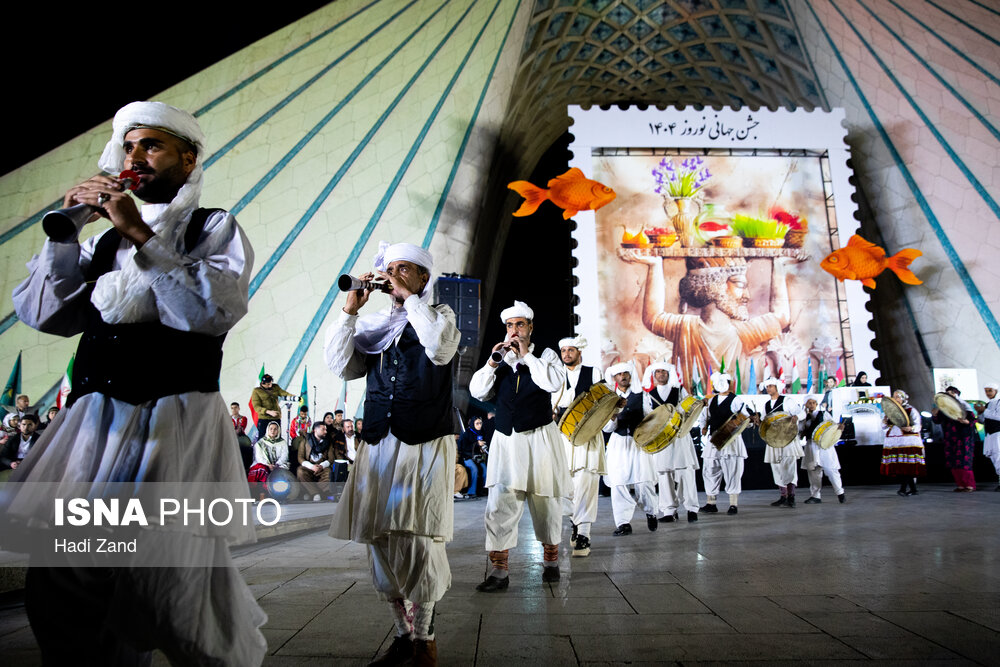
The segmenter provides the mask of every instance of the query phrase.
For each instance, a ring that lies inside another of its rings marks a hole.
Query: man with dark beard
[[[748,307],[750,295],[747,279],[747,261],[738,257],[691,257],[686,259],[687,274],[679,282],[682,313],[685,304],[700,309],[699,315],[668,313],[664,310],[666,291],[662,257],[642,256],[632,251],[623,251],[621,256],[624,261],[648,266],[642,312],[643,323],[650,331],[671,341],[673,345],[673,363],[683,369],[682,385],[692,386],[693,371],[696,363],[704,376],[721,367],[723,359],[730,361],[746,357],[748,352],[780,334],[790,324],[790,317],[785,258],[774,258],[772,265],[769,313],[750,318]]]

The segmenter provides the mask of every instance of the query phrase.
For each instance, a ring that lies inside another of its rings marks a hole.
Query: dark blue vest
[[[627,436],[633,434],[635,429],[642,420],[643,416],[643,399],[641,391],[640,393],[630,393],[626,400],[626,404],[619,414],[617,420],[617,424],[614,432],[619,435]]]
[[[673,387],[668,394],[668,396],[665,400],[661,400],[658,391],[654,385],[654,388],[648,392],[650,396],[652,404],[654,408],[664,404],[669,404],[676,407],[680,399],[680,391],[678,387]]]
[[[518,364],[516,372],[506,363],[502,363],[496,371],[495,379],[497,412],[496,417],[496,430],[506,435],[516,432],[522,433],[552,423],[551,397],[550,393],[541,389],[532,381],[529,368],[523,363]]]
[[[135,405],[162,397],[194,391],[218,392],[225,335],[215,336],[174,329],[157,322],[111,324],[105,323],[89,298],[98,277],[110,271],[121,240],[119,233],[113,227],[99,239],[85,277],[89,285],[85,307],[86,323],[75,356],[71,394],[66,405],[70,405],[81,396],[91,393],[99,393]],[[194,212],[185,233],[185,250],[189,253],[194,248],[208,218],[216,209],[199,209]]]
[[[453,361],[441,366],[432,363],[409,322],[403,330],[399,340],[381,353],[367,355],[367,385],[362,438],[365,442],[378,443],[390,430],[402,442],[413,445],[424,443],[456,432],[452,405],[452,383]]]
[[[708,407],[709,413],[707,423],[710,433],[715,433],[732,415],[731,405],[735,399],[736,395],[731,392],[723,401],[719,402],[718,395],[714,396],[711,400]]]

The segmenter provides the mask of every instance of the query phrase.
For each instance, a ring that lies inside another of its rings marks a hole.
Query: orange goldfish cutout
[[[846,247],[836,250],[821,261],[820,267],[842,282],[846,279],[861,281],[863,285],[874,289],[876,285],[874,278],[880,274],[887,268],[895,272],[902,282],[913,285],[923,284],[908,267],[912,261],[922,255],[921,251],[909,247],[888,258],[884,249],[855,234],[850,239]]]
[[[535,212],[541,203],[547,199],[564,210],[563,219],[569,219],[582,210],[597,210],[614,200],[616,196],[614,190],[596,181],[587,179],[579,168],[572,169],[548,182],[548,190],[537,187],[526,181],[516,181],[508,184],[508,188],[514,190],[525,199],[520,208],[512,214],[517,217],[528,216]]]

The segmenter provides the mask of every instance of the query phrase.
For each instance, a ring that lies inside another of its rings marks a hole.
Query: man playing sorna
[[[406,243],[381,243],[374,264],[378,277],[391,285],[390,304],[386,309],[360,318],[356,315],[373,293],[374,272],[359,276],[368,285],[362,290],[348,292],[343,311],[327,333],[324,357],[331,370],[345,380],[367,377],[364,434],[366,445],[360,449],[331,524],[330,536],[367,544],[376,592],[389,604],[396,629],[395,641],[372,665],[416,664],[431,665],[438,663],[433,626],[434,605],[451,585],[451,575],[444,544],[452,538],[454,510],[451,495],[456,454],[452,402],[452,363],[461,341],[454,312],[446,305],[430,305],[432,257],[424,248]]]
[[[235,219],[223,210],[198,208],[202,182],[203,133],[193,115],[159,102],[136,102],[119,109],[99,166],[110,175],[129,168],[139,175],[135,196],[143,202],[140,209],[114,176],[97,175],[69,190],[64,205],[87,204],[114,227],[81,243],[46,241],[39,255],[29,262],[30,275],[14,292],[15,309],[22,322],[41,331],[66,337],[83,332],[75,358],[73,390],[66,405],[15,473],[16,481],[75,482],[198,483],[245,479],[232,421],[219,392],[223,337],[247,312],[253,250]],[[234,566],[221,567],[95,568],[30,568],[25,605],[46,664],[142,664],[153,648],[161,648],[173,664],[259,665],[267,647],[259,628],[267,620]],[[185,531],[150,530],[143,540],[161,540],[189,551],[213,547],[229,559],[226,542],[253,539],[253,527],[229,526],[222,532],[208,536]]]

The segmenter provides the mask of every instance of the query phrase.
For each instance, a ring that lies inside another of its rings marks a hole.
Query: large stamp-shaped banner
[[[741,393],[756,393],[760,380],[781,375],[790,391],[816,391],[824,377],[848,378],[863,370],[873,377],[875,354],[866,294],[858,282],[841,283],[820,268],[820,260],[846,243],[857,228],[842,112],[716,109],[585,109],[570,106],[572,166],[617,192],[616,200],[596,211],[584,211],[574,216],[578,331],[591,341],[585,361],[604,368],[618,361],[634,360],[639,371],[653,361],[668,359],[678,367],[687,389],[704,394],[709,388],[708,375],[724,367]]]

